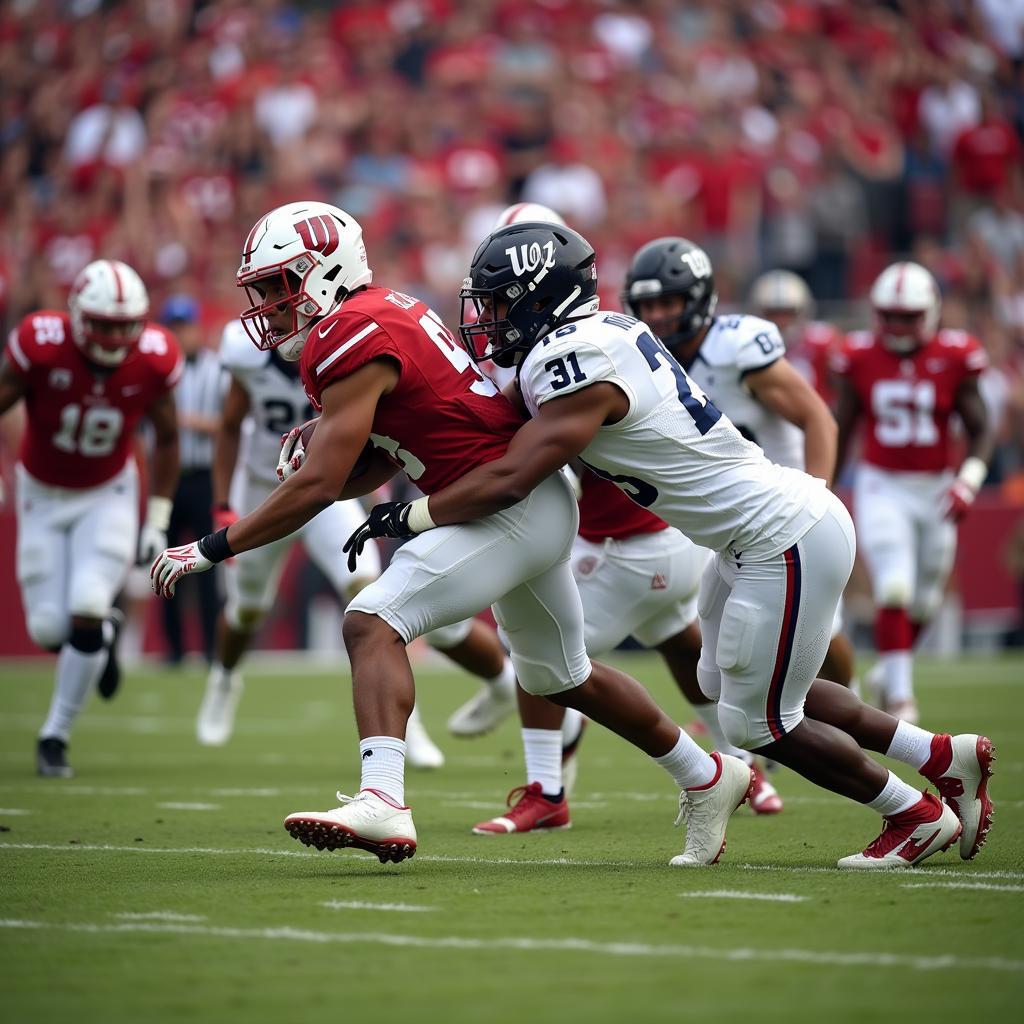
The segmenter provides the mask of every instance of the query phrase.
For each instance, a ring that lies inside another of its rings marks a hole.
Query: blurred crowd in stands
[[[312,197],[339,205],[360,218],[377,278],[421,297],[454,321],[457,291],[474,248],[505,204],[524,198],[552,206],[596,245],[607,302],[614,305],[627,260],[638,244],[667,233],[687,235],[705,247],[714,261],[723,307],[742,307],[750,281],[766,267],[787,267],[808,279],[822,315],[847,328],[869,324],[863,297],[876,273],[896,255],[909,254],[932,270],[944,291],[946,325],[970,328],[989,348],[994,368],[985,387],[1001,430],[994,480],[1024,469],[1024,9],[1021,0],[633,0],[359,0],[331,3],[266,0],[10,0],[0,10],[0,319],[7,328],[31,308],[64,306],[68,284],[83,265],[99,255],[122,258],[141,271],[157,308],[170,295],[194,296],[209,344],[241,306],[233,281],[241,242],[256,217],[277,204]]]

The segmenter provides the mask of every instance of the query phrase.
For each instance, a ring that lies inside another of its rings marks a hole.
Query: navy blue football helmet
[[[501,367],[516,367],[538,340],[572,315],[597,308],[597,276],[595,250],[580,234],[563,225],[541,222],[522,222],[503,227],[491,233],[479,246],[459,295],[462,302],[460,334],[465,349],[476,362],[489,359]],[[467,316],[467,302],[471,304],[472,314]]]

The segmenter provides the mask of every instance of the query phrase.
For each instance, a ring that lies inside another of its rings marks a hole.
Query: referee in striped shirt
[[[197,302],[190,295],[178,294],[166,299],[159,319],[175,333],[185,357],[183,372],[175,390],[178,417],[181,470],[168,532],[168,544],[172,546],[190,542],[213,532],[211,468],[214,436],[219,426],[224,391],[222,370],[216,353],[204,345]],[[219,605],[216,574],[203,572],[184,582],[193,582],[193,587],[179,587],[172,600],[161,602],[169,662],[178,665],[186,652],[181,609],[189,600],[193,591],[197,591],[203,649],[207,662],[212,662]]]

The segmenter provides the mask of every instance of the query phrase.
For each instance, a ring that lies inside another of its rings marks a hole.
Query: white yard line
[[[154,912],[128,912],[116,913],[111,916],[128,921],[145,921],[149,920],[186,923],[198,923],[206,920],[206,916],[186,914],[167,911],[156,911]]]
[[[789,903],[797,903],[807,901],[809,897],[794,894],[782,893],[763,893],[734,890],[712,890],[708,891],[682,892],[680,896],[687,898],[731,899]]]
[[[17,816],[24,816],[34,813],[33,810],[17,808],[0,808],[0,815]]]
[[[288,927],[266,928],[241,928],[194,925],[181,923],[127,922],[116,924],[77,923],[53,923],[36,920],[0,919],[0,927],[15,930],[57,930],[91,934],[170,934],[236,940],[255,940],[325,944],[367,945],[481,951],[559,952],[622,957],[692,959],[737,962],[801,963],[810,965],[860,968],[867,967],[885,967],[917,971],[980,970],[1004,973],[1024,973],[1024,961],[997,957],[964,957],[948,954],[930,956],[872,951],[855,952],[806,949],[723,947],[594,941],[580,938],[546,939],[527,937],[502,937],[486,939],[451,936],[432,937],[369,932],[355,933],[317,931]]]
[[[902,884],[901,888],[908,889],[918,889],[931,888],[977,890],[1024,893],[1024,886],[1016,885],[1010,885],[992,884],[980,882],[925,882],[919,883]]]
[[[160,802],[156,806],[162,809],[188,811],[213,811],[222,809],[220,804],[200,802],[182,802],[171,801],[167,802]]]
[[[0,850],[43,850],[73,852],[126,852],[176,855],[187,854],[279,856],[290,857],[323,857],[322,853],[310,850],[279,848],[214,848],[198,847],[176,848],[95,844],[16,843],[0,842]],[[735,867],[741,870],[811,874],[825,873],[837,877],[875,878],[882,880],[901,880],[912,878],[952,877],[959,879],[1024,879],[1024,872],[1002,871],[979,872],[966,869],[923,868],[865,873],[861,872],[852,873],[829,867],[738,864],[734,865],[724,864],[723,868]],[[469,863],[524,867],[557,866],[612,868],[635,868],[644,866],[644,861],[592,860],[575,858],[485,857],[418,854],[415,862]],[[350,850],[345,856],[371,860],[373,855]]]
[[[392,912],[428,912],[433,911],[437,908],[430,906],[414,905],[399,903],[377,903],[361,901],[348,901],[334,900],[324,902],[320,905],[329,909],[341,909],[366,910]]]

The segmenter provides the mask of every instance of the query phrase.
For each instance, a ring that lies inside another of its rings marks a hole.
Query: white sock
[[[101,647],[98,651],[85,653],[67,643],[62,646],[57,660],[55,686],[47,718],[39,734],[39,738],[56,737],[67,742],[72,725],[98,681],[107,661],[107,650]]]
[[[879,795],[867,803],[867,806],[879,812],[884,816],[889,817],[907,810],[920,801],[922,797],[920,792],[898,778],[895,774],[890,771],[885,785]]]
[[[483,680],[486,685],[493,687],[500,692],[513,696],[515,693],[517,681],[515,670],[509,657],[505,656],[503,665],[501,670],[496,676]]]
[[[103,645],[104,649],[109,649],[113,642],[115,634],[113,622],[109,619],[104,619],[101,626],[103,641]]]
[[[886,701],[892,703],[900,703],[913,701],[912,651],[892,651],[884,653],[879,657]]]
[[[566,708],[561,728],[561,744],[563,749],[571,746],[578,741],[583,728],[584,715],[574,708]]]
[[[899,720],[890,746],[886,752],[886,756],[893,758],[920,770],[931,757],[931,746],[934,734],[920,728],[905,721]]]
[[[696,787],[706,785],[714,779],[717,771],[717,766],[713,758],[700,747],[695,742],[686,732],[680,729],[678,742],[668,753],[653,760],[667,771],[680,789]]]
[[[527,781],[528,785],[538,781],[544,794],[551,797],[557,797],[562,790],[562,734],[560,729],[552,730],[523,728],[521,732],[523,742]]]
[[[713,749],[718,752],[739,758],[749,765],[753,763],[753,756],[750,752],[732,745],[725,736],[719,721],[717,702],[700,705],[692,705],[693,711],[704,725],[712,741]]]
[[[360,741],[361,789],[373,789],[385,795],[399,807],[405,806],[404,785],[405,752],[406,748],[405,741],[392,736],[373,736]]]

